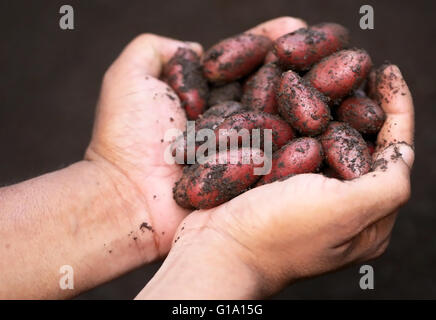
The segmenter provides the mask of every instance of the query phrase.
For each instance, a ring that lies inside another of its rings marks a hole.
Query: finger
[[[370,226],[362,232],[359,236],[361,237],[362,249],[359,259],[361,261],[365,261],[377,258],[385,251],[389,243],[391,236],[392,231],[395,224],[396,219],[398,215],[398,211],[393,213]]]
[[[393,143],[404,142],[413,145],[414,139],[414,108],[411,94],[398,67],[394,65],[384,65],[370,75],[369,87],[369,92],[375,98],[386,113],[386,120],[379,133],[377,141],[378,150]]]
[[[370,225],[357,235],[351,239],[346,239],[342,244],[345,255],[350,262],[363,262],[380,256],[386,249],[390,239],[392,230],[394,226],[398,213],[396,210],[395,212]],[[341,250],[341,244],[337,248]]]
[[[274,41],[279,37],[283,35],[294,31],[298,29],[307,27],[306,22],[301,19],[292,17],[280,17],[260,24],[253,28],[246,31],[246,33],[249,33],[266,36],[267,37]]]
[[[192,42],[184,42],[152,34],[144,34],[137,37],[131,42],[127,46],[111,67],[111,69],[117,71],[125,73],[130,73],[147,75],[155,77],[159,77],[163,65],[168,62],[177,50],[180,47],[193,49],[200,57],[204,51],[200,44]]]
[[[350,238],[358,234],[375,222],[380,220],[395,211],[410,199],[410,167],[413,162],[414,153],[412,149],[409,145],[402,143],[398,144],[392,145],[380,152],[374,162],[374,171],[354,180],[345,182],[340,191],[342,200],[341,205],[342,210],[338,210],[338,215],[335,215],[334,219],[341,222],[348,227],[349,235]]]

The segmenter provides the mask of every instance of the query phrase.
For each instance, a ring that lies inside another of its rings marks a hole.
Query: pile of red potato
[[[173,189],[175,201],[184,208],[211,208],[229,200],[251,188],[287,178],[297,174],[320,172],[329,177],[348,180],[361,176],[371,170],[376,135],[385,121],[385,114],[377,103],[365,94],[366,80],[372,68],[371,58],[364,49],[349,49],[349,32],[343,26],[333,23],[323,23],[299,30],[282,36],[273,42],[263,36],[244,33],[224,40],[210,48],[201,58],[192,50],[180,48],[164,68],[163,79],[172,87],[179,97],[189,119],[196,121],[195,131],[205,128],[211,129],[218,133],[219,129],[248,129],[272,129],[272,170],[266,175],[253,175],[253,168],[260,166],[256,160],[249,163],[223,164],[212,160],[224,156],[218,152],[210,157],[211,161],[201,164],[186,165],[182,176]],[[237,157],[249,151],[253,159],[264,156],[262,149],[241,148],[227,151],[225,157]],[[186,141],[180,145],[186,150]],[[177,141],[185,140],[186,134]]]

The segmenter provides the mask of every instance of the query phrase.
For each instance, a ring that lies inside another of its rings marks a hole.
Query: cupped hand
[[[176,244],[198,243],[215,248],[215,255],[234,256],[253,273],[258,282],[258,292],[253,296],[260,297],[275,293],[284,286],[296,280],[317,275],[337,269],[350,264],[375,258],[382,254],[388,245],[398,210],[410,198],[410,172],[414,159],[413,143],[414,129],[414,114],[412,97],[399,69],[393,65],[385,65],[373,74],[370,91],[374,94],[387,116],[386,120],[378,136],[378,149],[374,156],[374,169],[369,173],[351,181],[342,181],[317,174],[301,174],[282,181],[255,188],[214,209],[196,211],[186,218],[175,239],[187,239]]]
[[[186,118],[177,96],[166,84],[158,79],[163,65],[169,60],[179,47],[189,47],[201,55],[203,50],[199,44],[182,42],[150,34],[144,34],[133,40],[106,72],[103,81],[92,139],[86,153],[86,159],[93,161],[112,177],[115,185],[122,184],[136,195],[137,203],[128,205],[133,208],[132,213],[121,212],[120,214],[132,214],[131,220],[136,230],[139,222],[146,223],[141,226],[153,233],[157,256],[167,254],[175,229],[188,212],[176,205],[172,197],[172,187],[179,177],[182,170],[180,166],[168,164],[164,159],[164,152],[169,142],[164,140],[165,132],[172,128],[184,129]]]
[[[150,34],[144,34],[132,41],[108,70],[104,77],[92,140],[86,154],[86,158],[96,162],[109,174],[114,171],[114,184],[123,183],[135,192],[138,203],[131,205],[136,209],[131,221],[146,221],[148,229],[152,228],[158,256],[166,255],[177,227],[189,211],[181,208],[175,202],[172,195],[172,188],[181,175],[182,167],[175,164],[168,164],[163,156],[170,141],[164,139],[167,131],[175,128],[183,131],[186,121],[185,113],[177,96],[171,88],[159,79],[163,66],[173,55],[179,47],[189,47],[201,56],[203,52],[202,47],[196,43],[178,41]],[[306,25],[302,21],[291,18],[280,18],[257,27],[256,32],[267,33],[272,39]],[[120,176],[125,178],[120,181]]]

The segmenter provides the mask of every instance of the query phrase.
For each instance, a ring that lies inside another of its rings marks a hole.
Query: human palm
[[[159,255],[163,255],[168,252],[175,230],[180,222],[189,212],[176,204],[172,196],[172,188],[181,174],[182,167],[175,164],[168,164],[164,158],[165,150],[170,142],[164,139],[167,131],[176,128],[183,130],[187,118],[175,93],[163,82],[158,79],[161,67],[179,46],[190,46],[201,55],[201,46],[194,44],[188,44],[151,35],[143,35],[134,40],[108,70],[104,77],[92,140],[87,152],[87,158],[103,161],[124,175],[135,190],[139,203],[144,209],[142,213],[149,229],[153,233]]]

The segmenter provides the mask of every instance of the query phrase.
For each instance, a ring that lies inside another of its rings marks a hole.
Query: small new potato
[[[239,102],[233,101],[227,101],[216,105],[210,108],[198,118],[195,122],[195,133],[202,129],[206,129],[215,130],[217,126],[223,122],[225,118],[235,113],[240,112],[244,110],[243,106]],[[196,141],[195,147],[188,150],[187,143],[187,133],[186,131],[181,135],[173,142],[172,147],[172,153],[178,163],[183,163],[188,157],[193,158],[198,147],[198,143]]]
[[[231,199],[244,192],[251,186],[257,182],[261,176],[254,174],[254,168],[263,166],[263,153],[260,149],[242,148],[223,152],[212,155],[208,158],[204,164],[195,164],[185,168],[182,176],[173,189],[174,199],[178,205],[188,209],[203,209],[215,207]]]
[[[385,114],[382,108],[372,99],[365,97],[350,97],[343,101],[337,110],[337,114],[338,120],[348,123],[362,134],[377,134],[385,121]]]
[[[247,111],[245,112],[237,113],[228,117],[215,129],[215,133],[217,140],[217,145],[225,145],[229,143],[229,141],[236,141],[240,144],[244,141],[251,141],[253,129],[260,129],[260,137],[262,138],[264,129],[270,129],[272,132],[272,150],[276,150],[294,138],[295,134],[291,126],[285,121],[278,116],[267,113],[256,111]]]
[[[304,135],[314,136],[320,134],[326,129],[331,117],[330,110],[327,104],[327,99],[318,91],[311,86],[295,72],[290,70],[282,74],[280,85],[277,92],[278,104],[278,110],[281,116],[294,128]]]
[[[302,28],[278,38],[273,45],[274,52],[278,58],[278,63],[284,68],[291,69],[295,71],[308,71],[312,65],[318,62],[323,58],[339,50],[346,48],[349,44],[349,31],[344,27],[335,23],[323,23],[307,28]]]
[[[370,153],[367,144],[358,131],[345,123],[339,122],[331,122],[324,134],[321,137],[321,141],[326,158],[327,164],[343,179],[348,180],[356,178],[369,172],[370,171],[372,162]]]
[[[203,114],[197,119],[195,124],[197,131],[205,128],[214,130],[220,124],[228,117],[233,114],[246,110],[245,106],[240,103],[236,101],[225,101],[211,107]]]
[[[350,93],[353,89],[357,89],[368,75],[372,66],[372,62],[370,57],[367,52],[362,49],[356,49],[352,50],[343,50],[335,53],[323,59],[310,70],[304,77],[304,78],[310,82],[312,86],[325,95],[330,98],[332,102],[336,102]]]
[[[174,55],[164,67],[163,73],[163,77],[171,88],[176,92],[180,99],[183,108],[185,109],[188,119],[195,120],[203,113],[207,106],[208,90],[207,81],[202,74],[199,56],[192,50],[187,48],[179,48]]]
[[[205,77],[212,83],[228,83],[247,75],[262,63],[267,53],[271,46],[271,40],[264,36],[245,33],[221,41],[212,47],[205,53],[203,61],[203,72]]]
[[[277,114],[277,109],[276,92],[280,82],[281,71],[279,67],[272,63],[270,63],[263,66],[245,83],[241,103],[252,110],[265,112],[273,114]]]
[[[304,137],[293,140],[274,153],[272,161],[271,172],[261,178],[257,185],[261,185],[273,182],[296,174],[311,173],[318,171],[322,163],[324,156],[322,147],[319,141],[316,139],[308,137]]]

